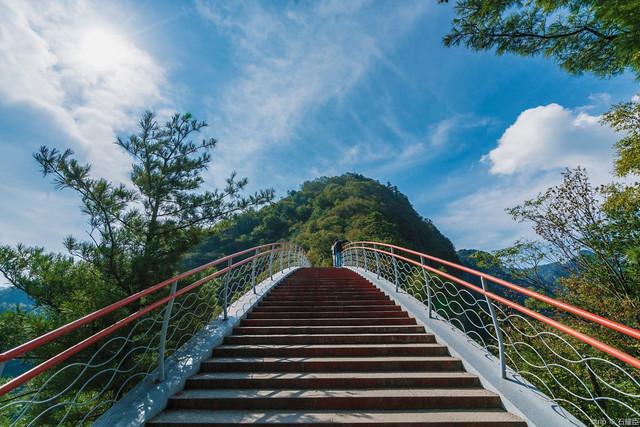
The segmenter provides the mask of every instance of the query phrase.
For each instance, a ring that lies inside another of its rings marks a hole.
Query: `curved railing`
[[[302,249],[289,243],[273,243],[255,247],[226,256],[166,280],[56,329],[37,338],[0,354],[0,376],[5,363],[14,360],[37,360],[44,354],[50,357],[24,373],[0,385],[0,425],[21,426],[61,425],[89,425],[143,379],[153,374],[161,382],[165,375],[165,361],[204,327],[216,322],[221,325],[228,317],[230,308],[240,311],[249,307],[239,307],[233,304],[244,293],[243,304],[250,306],[257,300],[256,285],[277,273],[293,267],[309,266],[308,261]],[[74,345],[61,344],[62,337],[67,342],[78,338]]]
[[[425,305],[429,316],[445,320],[464,333],[479,346],[498,358],[503,379],[507,377],[507,369],[519,375],[584,422],[594,425],[640,425],[640,360],[619,348],[621,344],[637,353],[640,343],[640,331],[487,274],[432,256],[394,245],[376,242],[350,242],[343,249],[344,265],[366,270],[394,284],[397,291],[407,292]],[[521,304],[525,298],[537,300],[542,308],[534,310]]]

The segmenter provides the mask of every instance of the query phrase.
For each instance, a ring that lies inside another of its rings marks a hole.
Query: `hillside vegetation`
[[[563,289],[559,283],[559,279],[569,276],[569,266],[558,262],[549,263],[537,265],[533,267],[523,267],[517,268],[498,263],[494,259],[494,255],[484,251],[472,249],[464,249],[456,251],[461,263],[461,264],[470,268],[492,275],[496,277],[524,287],[531,288],[544,294],[556,297],[562,293]],[[515,293],[516,300],[520,300],[521,296]],[[500,292],[501,288],[497,288],[496,291]],[[489,260],[494,262],[487,262]]]
[[[222,222],[212,229],[212,236],[207,239],[188,256],[189,267],[201,264],[216,257],[259,244],[282,240],[292,240],[305,248],[313,264],[320,266],[331,265],[330,247],[335,239],[354,240],[368,239],[397,244],[454,261],[458,259],[452,244],[435,226],[431,221],[420,216],[412,206],[407,197],[390,184],[384,185],[377,181],[357,174],[350,173],[341,176],[320,178],[304,183],[298,191],[292,191],[280,201],[261,209],[248,211],[233,219]]]
[[[9,287],[0,287],[0,313],[8,310],[27,309],[33,307],[34,303],[25,292],[17,288],[11,286]]]

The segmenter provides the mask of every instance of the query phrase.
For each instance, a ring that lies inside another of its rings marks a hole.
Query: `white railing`
[[[378,242],[351,242],[344,247],[344,265],[366,271],[393,284],[396,291],[405,292],[424,304],[429,318],[436,317],[446,321],[465,334],[489,354],[498,359],[501,377],[505,379],[507,369],[518,374],[585,423],[596,425],[640,425],[640,359],[611,344],[604,343],[605,339],[618,336],[614,343],[627,342],[626,348],[640,348],[640,331],[484,273],[422,253],[397,246]],[[540,308],[536,310],[521,304],[525,298],[538,300]]]
[[[15,360],[47,359],[28,371],[0,385],[0,425],[17,426],[40,426],[45,425],[70,426],[89,425],[142,380],[152,375],[159,383],[165,378],[165,361],[204,327],[216,321],[222,326],[228,317],[228,308],[242,296],[249,294],[253,298],[243,298],[244,304],[252,305],[257,301],[256,284],[281,271],[296,267],[308,266],[309,262],[302,248],[288,243],[275,243],[258,246],[224,257],[164,281],[10,350],[0,353],[0,365]]]

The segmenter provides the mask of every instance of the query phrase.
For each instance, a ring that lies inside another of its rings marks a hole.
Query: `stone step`
[[[269,307],[273,305],[295,305],[299,306],[322,305],[382,305],[393,304],[390,298],[373,298],[343,299],[338,299],[334,301],[325,299],[301,300],[293,298],[289,299],[267,298],[260,303],[260,307]]]
[[[331,291],[358,290],[378,291],[382,290],[369,282],[351,282],[349,283],[326,283],[318,284],[308,283],[304,284],[284,283],[273,288],[272,291],[299,291],[308,292]]]
[[[425,343],[410,343],[408,344],[386,344],[382,345],[360,344],[345,344],[341,345],[333,344],[293,345],[264,344],[250,345],[222,345],[215,348],[211,356],[216,357],[379,357],[408,356],[443,356],[448,355],[447,347],[439,344]]]
[[[383,344],[406,343],[435,343],[435,337],[430,334],[423,333],[421,334],[362,334],[358,335],[348,334],[327,334],[323,335],[319,334],[299,335],[231,335],[224,338],[224,345],[286,344],[291,345],[305,344],[307,345],[322,344]]]
[[[332,426],[337,424],[356,426],[461,426],[473,427],[504,426],[527,426],[521,419],[503,410],[499,396],[482,388],[478,377],[465,371],[461,360],[450,356],[447,347],[437,343],[435,337],[384,293],[355,273],[345,269],[309,268],[298,270],[270,292],[214,350],[211,358],[201,363],[200,372],[187,380],[186,389],[170,399],[167,409],[149,422],[149,426],[225,426],[278,424],[282,426]]]
[[[388,295],[378,291],[359,291],[328,292],[308,292],[276,291],[267,294],[267,298],[288,298],[311,299],[319,299],[338,300],[346,297],[351,298],[367,297],[368,298],[384,298]]]
[[[425,333],[424,326],[414,325],[407,325],[391,326],[377,325],[375,326],[300,326],[278,327],[245,327],[241,326],[233,329],[233,334],[238,335],[271,335],[294,334],[349,334],[353,335],[364,334],[392,334],[415,333]]]
[[[365,373],[359,372],[333,373],[303,373],[299,372],[287,373],[269,373],[229,372],[198,373],[186,381],[186,387],[192,389],[203,389],[220,388],[224,389],[241,388],[256,389],[260,388],[273,389],[310,389],[353,388],[424,388],[428,387],[441,388],[451,387],[455,388],[480,387],[480,382],[477,376],[464,372],[387,372]]]
[[[461,371],[463,367],[460,360],[452,357],[441,356],[437,357],[372,357],[350,358],[332,358],[328,357],[312,358],[295,358],[291,357],[277,358],[214,358],[201,362],[201,372],[329,372],[379,372],[402,371]]]
[[[275,290],[285,289],[302,290],[332,289],[360,288],[379,289],[370,282],[361,280],[359,281],[341,281],[337,282],[333,281],[320,283],[316,282],[302,282],[298,283],[292,282],[284,282],[272,289]]]
[[[436,388],[425,388],[423,389],[332,389],[316,390],[248,389],[223,390],[219,389],[188,389],[178,393],[169,399],[168,407],[190,409],[263,410],[267,409],[300,410],[304,409],[321,410],[339,409],[366,410],[385,408],[389,410],[430,409],[452,409],[501,408],[500,396],[481,388],[440,389]]]
[[[526,427],[526,423],[517,417],[503,410],[498,409],[448,410],[433,409],[435,410],[359,411],[321,411],[315,410],[301,412],[276,410],[256,411],[171,410],[163,412],[147,423],[148,426],[159,427],[193,426],[204,427],[228,427],[237,425],[248,424],[256,426],[265,426],[275,424],[282,427],[287,426],[308,427],[333,426],[338,424],[363,427],[374,426],[417,427],[421,426],[428,427]]]
[[[355,326],[378,325],[416,325],[417,323],[415,319],[407,317],[405,318],[398,317],[394,318],[377,318],[373,319],[369,318],[311,318],[289,319],[245,319],[241,321],[240,326]]]
[[[347,316],[351,318],[389,318],[394,317],[405,318],[409,317],[407,313],[403,311],[373,311],[373,307],[370,311],[365,311],[345,313],[344,311],[338,311],[328,312],[330,311],[320,312],[303,311],[295,312],[273,312],[267,311],[259,312],[253,311],[247,315],[247,319],[278,319],[313,318],[343,318]]]
[[[400,306],[387,302],[386,304],[373,307],[366,305],[340,305],[336,304],[326,305],[313,305],[309,306],[299,305],[271,305],[269,306],[261,305],[253,311],[253,313],[268,312],[295,312],[306,311],[321,312],[336,312],[338,311],[355,313],[361,311],[369,311],[373,310],[378,311],[403,311]]]
[[[335,281],[319,283],[307,282],[283,282],[272,289],[275,290],[288,289],[299,290],[335,289],[356,288],[362,288],[378,290],[379,289],[370,282],[362,280],[358,281]]]
[[[359,276],[354,277],[332,278],[321,279],[303,278],[292,280],[285,280],[278,286],[326,286],[359,285],[365,285],[372,286],[371,282]]]

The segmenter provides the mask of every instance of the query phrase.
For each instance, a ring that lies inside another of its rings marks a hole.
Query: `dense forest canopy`
[[[304,183],[298,191],[290,191],[288,195],[276,203],[258,210],[252,210],[218,224],[211,231],[211,236],[195,249],[188,257],[189,266],[197,265],[219,256],[259,244],[282,240],[292,240],[302,245],[315,265],[329,265],[331,261],[330,247],[336,239],[355,240],[368,239],[397,244],[455,261],[457,257],[452,243],[435,227],[431,221],[420,216],[412,206],[407,197],[390,184],[384,185],[377,181],[354,173],[349,173],[335,177],[323,177]]]

